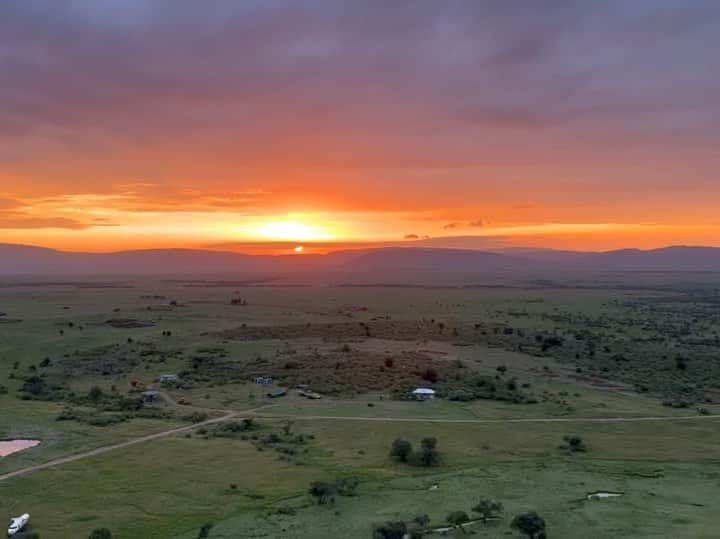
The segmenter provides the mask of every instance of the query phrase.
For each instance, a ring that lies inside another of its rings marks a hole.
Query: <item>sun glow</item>
[[[296,221],[278,221],[276,222],[270,222],[260,226],[257,230],[257,234],[261,236],[278,240],[300,240],[309,241],[328,240],[334,237],[323,227],[308,224]]]

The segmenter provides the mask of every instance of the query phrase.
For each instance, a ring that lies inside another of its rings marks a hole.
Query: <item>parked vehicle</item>
[[[13,536],[21,532],[28,524],[30,520],[30,515],[26,513],[18,517],[12,518],[9,528],[7,533],[9,537]]]

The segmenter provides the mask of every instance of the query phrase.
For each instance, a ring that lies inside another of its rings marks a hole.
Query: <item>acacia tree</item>
[[[495,499],[487,498],[481,498],[478,503],[472,509],[472,511],[477,513],[484,524],[490,519],[499,517],[503,510],[503,504]]]
[[[393,443],[391,447],[390,456],[393,457],[402,462],[407,462],[409,457],[412,453],[412,444],[408,441],[401,438],[397,438]]]
[[[310,495],[316,499],[319,505],[325,505],[334,501],[334,496],[337,492],[336,485],[321,481],[315,481],[310,484],[309,491]]]
[[[532,510],[531,512],[518,515],[514,518],[511,524],[511,528],[515,529],[528,536],[529,539],[546,539],[547,537],[545,530],[546,526],[545,519]]]
[[[426,437],[421,440],[421,446],[415,456],[417,463],[423,466],[432,466],[438,464],[440,459],[439,454],[436,448],[437,446],[437,439],[433,437]]]
[[[587,447],[585,443],[581,437],[576,435],[567,435],[563,437],[564,444],[560,447],[566,450],[571,453],[583,452],[587,452]]]
[[[463,511],[455,511],[446,516],[446,521],[452,526],[457,529],[461,530],[462,534],[467,534],[463,525],[471,520],[470,519],[467,513]]]
[[[373,539],[404,539],[408,533],[407,526],[404,521],[389,521],[382,524],[376,524],[373,528]]]

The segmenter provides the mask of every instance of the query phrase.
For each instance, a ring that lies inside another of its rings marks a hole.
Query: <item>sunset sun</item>
[[[333,239],[333,235],[323,226],[313,225],[298,221],[272,221],[259,226],[255,232],[259,236],[276,240],[292,240],[313,241],[328,240]]]

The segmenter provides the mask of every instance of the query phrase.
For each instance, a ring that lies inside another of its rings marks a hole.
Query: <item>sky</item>
[[[3,0],[0,4],[0,243],[22,243],[71,250],[103,251],[163,247],[219,248],[253,252],[307,252],[376,245],[424,245],[481,248],[532,246],[591,250],[683,244],[720,245],[720,2],[699,0],[563,0],[380,1],[290,0]]]

